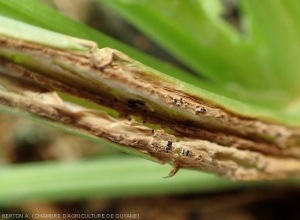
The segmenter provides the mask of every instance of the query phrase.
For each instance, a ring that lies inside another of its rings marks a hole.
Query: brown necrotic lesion
[[[23,55],[35,57],[35,61],[25,66],[16,63],[8,57],[0,59],[2,83],[0,90],[0,100],[2,105],[21,109],[38,116],[73,126],[96,137],[105,139],[149,155],[162,163],[169,163],[173,165],[173,169],[170,175],[174,175],[180,168],[186,168],[210,172],[233,179],[258,179],[283,177],[299,174],[300,170],[299,161],[300,153],[298,149],[300,137],[300,130],[293,128],[236,115],[219,106],[213,105],[194,95],[189,94],[173,84],[170,80],[157,79],[150,74],[151,69],[145,67],[117,51],[108,48],[99,50],[92,46],[90,52],[82,54],[77,52],[65,51],[25,42],[15,43],[1,40],[1,47],[5,48],[13,54],[20,50]],[[57,92],[68,94],[95,104],[101,108],[93,108],[80,106],[67,102],[58,96]],[[118,113],[108,115],[109,109]]]

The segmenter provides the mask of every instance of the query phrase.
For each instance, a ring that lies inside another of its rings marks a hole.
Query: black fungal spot
[[[200,113],[206,113],[207,112],[206,108],[202,107],[200,108],[196,108],[196,112],[197,114]]]
[[[168,153],[171,149],[172,151],[172,146],[168,146],[168,144],[165,148],[165,151]]]
[[[181,151],[181,155],[186,156],[188,156],[190,152],[189,150],[182,149]]]
[[[167,147],[166,145],[165,149],[167,153],[171,150],[172,150],[172,141],[168,140],[167,143]]]

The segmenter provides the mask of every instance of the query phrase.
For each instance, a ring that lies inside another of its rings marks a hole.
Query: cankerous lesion
[[[238,115],[219,106],[206,101],[199,95],[191,94],[185,91],[181,84],[169,77],[164,78],[155,71],[117,51],[109,48],[97,49],[94,42],[82,41],[90,50],[84,52],[68,51],[6,37],[0,36],[0,70],[1,74],[0,89],[0,104],[12,108],[18,108],[31,114],[74,127],[95,136],[135,150],[154,158],[161,163],[171,163],[174,167],[168,176],[174,175],[180,168],[199,170],[212,173],[232,179],[244,180],[249,179],[283,178],[300,174],[300,129],[257,119]],[[56,92],[62,92],[114,110],[119,113],[119,117],[113,117],[103,111],[85,108],[61,99]],[[26,57],[16,64],[15,56]]]

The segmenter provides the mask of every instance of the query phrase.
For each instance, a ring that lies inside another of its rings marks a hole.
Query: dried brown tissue
[[[4,37],[0,37],[0,52],[2,56],[0,63],[1,80],[0,101],[2,105],[18,108],[39,116],[47,118],[74,126],[96,136],[137,150],[150,155],[158,159],[163,163],[170,163],[174,165],[170,175],[174,175],[180,168],[184,168],[205,171],[236,180],[284,178],[299,175],[300,170],[299,129],[243,117],[234,114],[199,98],[188,94],[180,89],[180,85],[175,87],[168,79],[163,82],[148,74],[150,70],[118,51],[107,48],[98,50],[93,42],[75,40],[91,47],[90,53],[70,52]],[[114,118],[103,112],[84,108],[60,99],[55,91],[67,93],[113,109],[119,112],[120,118]],[[15,54],[23,54],[27,56],[34,57],[34,61],[25,67],[20,64],[13,63],[4,53]],[[162,129],[153,129],[151,124],[157,124],[170,129],[174,132],[168,133]],[[147,124],[141,123],[134,120],[127,120],[131,116],[138,117]],[[172,149],[167,151],[166,147],[171,140]],[[119,91],[116,96],[112,91]],[[136,104],[129,106],[130,101]],[[57,76],[63,75],[63,80]]]

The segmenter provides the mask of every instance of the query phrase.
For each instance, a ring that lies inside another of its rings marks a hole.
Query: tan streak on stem
[[[90,53],[69,52],[0,36],[0,54],[10,60],[15,60],[15,55],[22,56],[24,67],[3,59],[0,60],[2,84],[0,98],[1,103],[12,108],[19,108],[35,115],[44,117],[76,127],[96,136],[137,150],[149,154],[164,163],[173,163],[176,169],[181,167],[190,169],[203,170],[233,179],[248,179],[281,178],[299,174],[300,161],[295,158],[300,158],[299,145],[299,129],[239,116],[206,102],[202,99],[191,95],[183,91],[179,84],[175,86],[172,80],[153,77],[158,74],[153,70],[129,58],[120,52],[107,48],[99,50],[92,41]],[[120,118],[116,119],[103,112],[78,107],[66,103],[57,96],[54,90],[65,92],[113,109],[120,113]],[[128,122],[125,115],[134,115],[154,124],[170,127],[176,132],[172,135],[160,129],[154,131],[140,123],[132,121]],[[189,150],[190,154],[184,156],[174,150],[167,153],[165,149],[166,143],[170,140],[174,143],[173,148]],[[128,109],[129,100],[139,100],[134,109]],[[89,45],[88,41],[75,40],[85,45]]]

